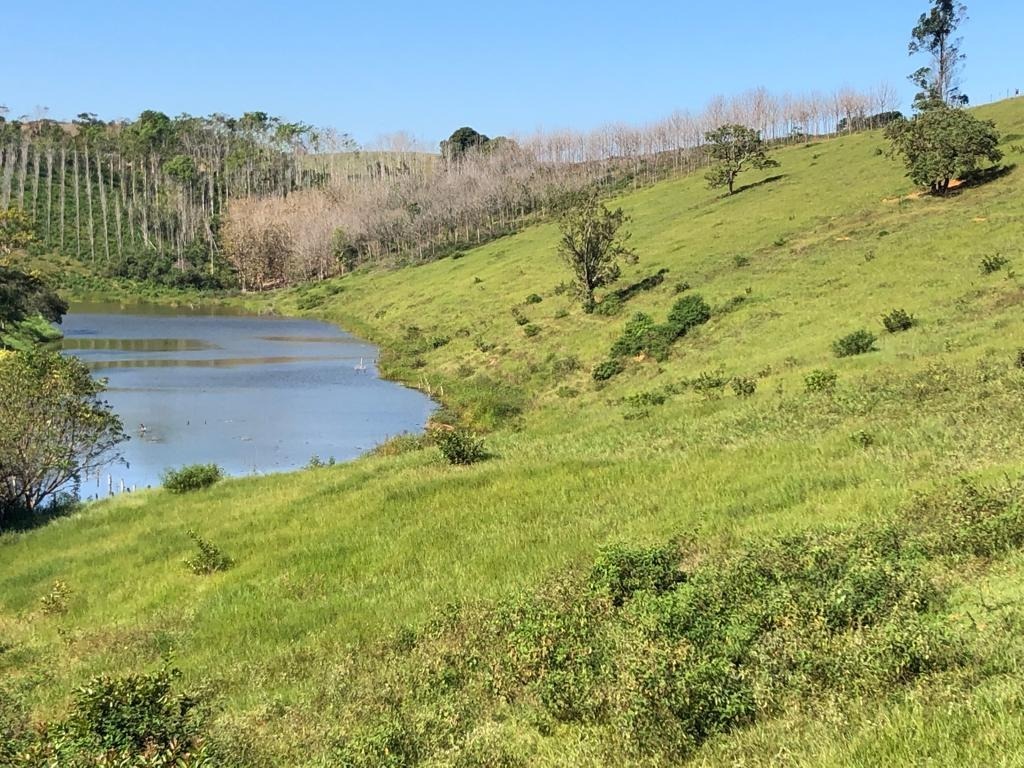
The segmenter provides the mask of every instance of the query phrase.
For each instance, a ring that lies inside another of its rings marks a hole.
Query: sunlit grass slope
[[[425,621],[451,601],[502,596],[576,562],[586,562],[606,542],[655,543],[683,533],[727,543],[777,532],[886,519],[913,495],[962,475],[1018,475],[1024,459],[1024,374],[1013,362],[1024,341],[1024,285],[1014,272],[1024,268],[1024,171],[1019,169],[946,200],[918,197],[874,132],[780,150],[780,168],[743,176],[744,190],[729,199],[708,191],[700,177],[681,178],[622,196],[639,262],[627,267],[619,288],[666,268],[665,282],[628,300],[618,316],[585,315],[560,286],[569,274],[555,254],[556,228],[546,224],[437,263],[385,273],[362,273],[272,298],[277,311],[325,316],[396,351],[418,339],[438,339],[388,363],[396,374],[445,398],[470,421],[490,428],[491,460],[466,468],[450,468],[433,449],[369,457],[345,466],[225,483],[182,498],[154,491],[92,506],[73,517],[0,539],[0,674],[29,695],[41,716],[61,711],[70,688],[95,672],[148,668],[168,652],[190,679],[214,680],[224,719],[292,758],[316,747],[312,695],[333,675],[346,648]],[[934,765],[960,765],[967,747],[996,759],[1021,743],[1019,712],[1024,683],[1003,680],[956,697],[937,682],[883,703],[861,702],[819,718],[799,711],[710,744],[696,758],[706,764],[872,764],[933,752]],[[604,388],[589,376],[633,313],[645,312],[662,322],[685,282],[713,306],[712,320],[677,342],[668,361],[634,360]],[[956,591],[952,613],[995,600],[1017,605],[999,619],[1020,627],[1024,587],[1019,557],[982,572]],[[185,571],[189,527],[215,542],[238,561],[234,570],[204,579]],[[982,108],[1004,134],[1007,165],[1024,162],[1024,100]],[[705,372],[757,379],[757,392],[749,398],[680,386]],[[831,341],[862,327],[879,335],[877,352],[840,360],[832,356]],[[59,579],[71,589],[67,615],[43,615],[39,601]],[[835,395],[807,393],[804,378],[815,368],[838,373]],[[900,307],[920,320],[908,333],[886,334],[879,318]],[[639,413],[626,397],[668,388],[668,401]],[[998,253],[1010,260],[1005,269],[983,275],[980,259]],[[511,314],[514,306],[542,330],[529,338]],[[936,746],[943,731],[958,735],[946,750]]]

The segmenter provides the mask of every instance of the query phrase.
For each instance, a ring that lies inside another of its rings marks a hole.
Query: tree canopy
[[[933,194],[945,195],[953,179],[962,179],[977,171],[984,162],[995,164],[1003,158],[998,146],[999,135],[993,122],[980,120],[964,110],[946,106],[934,106],[911,119],[894,122],[887,127],[886,134],[891,143],[891,154],[903,158],[907,168],[907,174],[915,183],[928,186]]]
[[[24,349],[36,343],[60,336],[49,324],[54,323],[59,324],[68,307],[67,303],[61,298],[40,278],[11,267],[0,265],[0,349]]]
[[[0,432],[0,525],[5,515],[17,510],[34,511],[61,492],[71,490],[81,478],[118,458],[115,448],[126,438],[119,418],[99,396],[104,390],[104,382],[94,379],[85,365],[78,359],[39,349],[0,356],[0,424],[5,425]]]
[[[761,169],[778,166],[778,162],[768,157],[767,150],[759,131],[737,124],[728,124],[706,133],[707,151],[714,164],[706,175],[710,188],[727,187],[730,195],[734,193],[734,185],[738,175],[749,168]]]

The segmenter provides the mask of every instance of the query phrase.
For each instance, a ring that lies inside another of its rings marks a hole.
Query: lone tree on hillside
[[[995,165],[1003,158],[998,146],[999,135],[992,121],[982,121],[963,110],[939,104],[909,119],[891,123],[885,130],[892,147],[889,155],[902,157],[907,167],[907,174],[915,183],[928,186],[932,194],[945,195],[953,178],[962,179],[977,171],[983,160]]]
[[[705,176],[711,189],[727,187],[730,195],[734,194],[734,186],[737,176],[748,168],[762,169],[779,165],[777,161],[768,157],[767,150],[759,131],[737,124],[728,124],[706,133],[705,138],[708,144],[707,150],[710,157],[716,163]]]
[[[936,105],[959,106],[968,104],[968,97],[959,91],[959,71],[965,58],[959,48],[962,39],[953,37],[959,26],[966,18],[966,5],[950,0],[932,0],[932,6],[929,12],[921,15],[917,24],[912,31],[909,46],[909,55],[925,53],[931,56],[932,63],[915,71],[909,78],[920,90],[915,98],[914,105],[916,109],[924,110]]]
[[[630,220],[621,208],[610,210],[595,198],[587,197],[578,200],[564,210],[559,219],[560,233],[558,251],[573,271],[575,287],[586,313],[592,312],[595,306],[594,292],[598,288],[611,284],[619,278],[621,271],[618,262],[620,258],[632,261],[637,260],[635,254],[626,244],[630,236],[628,232],[620,232],[621,227]]]
[[[18,510],[33,512],[54,495],[76,484],[81,477],[117,459],[116,446],[126,439],[120,419],[99,396],[104,389],[104,383],[92,377],[87,367],[79,359],[37,349],[0,356],[0,470],[0,527],[6,514]]]
[[[440,147],[441,155],[447,160],[455,160],[459,159],[472,149],[481,149],[490,141],[489,137],[467,126],[455,130],[448,139],[441,142]]]

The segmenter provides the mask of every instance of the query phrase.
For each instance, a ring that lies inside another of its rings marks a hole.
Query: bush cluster
[[[590,569],[572,572],[537,589],[492,605],[452,606],[434,622],[373,654],[361,654],[346,682],[346,705],[351,711],[336,739],[336,763],[355,766],[445,762],[476,765],[466,757],[485,747],[492,765],[532,764],[538,739],[556,729],[574,727],[584,749],[597,749],[606,764],[680,764],[710,738],[775,715],[781,709],[839,696],[867,696],[963,665],[970,659],[969,640],[941,612],[943,589],[931,578],[928,558],[992,556],[1024,546],[1024,518],[1019,501],[1021,484],[993,491],[967,483],[919,502],[889,523],[839,531],[819,531],[775,537],[745,547],[711,553],[681,541],[653,547],[612,546],[602,551]]]
[[[213,485],[224,477],[224,472],[217,464],[202,464],[188,465],[176,470],[167,470],[163,477],[163,487],[174,493],[182,493],[204,489]]]
[[[984,274],[991,274],[999,271],[1008,265],[1009,260],[999,253],[983,256],[980,262],[980,271]]]
[[[835,371],[819,369],[815,369],[805,376],[805,387],[808,392],[817,393],[829,393],[834,391],[838,380],[838,376]]]
[[[196,546],[197,551],[195,555],[184,560],[185,564],[195,575],[206,575],[226,571],[234,565],[233,560],[215,545],[199,536],[194,530],[188,530],[187,534]]]

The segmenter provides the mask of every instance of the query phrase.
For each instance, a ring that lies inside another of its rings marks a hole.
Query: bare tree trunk
[[[103,231],[105,259],[108,266],[110,262],[109,233],[109,221],[106,190],[106,185],[102,173],[102,159],[97,148],[96,153],[96,167],[100,202],[101,214],[103,218]]]
[[[52,225],[52,205],[53,201],[52,196],[53,167],[54,151],[52,145],[47,148],[47,198],[46,229],[45,227],[47,247],[52,247],[52,237],[51,233]]]
[[[86,144],[84,157],[85,159],[85,172],[88,225],[88,231],[90,246],[91,258],[93,265],[95,265],[96,257],[94,219],[93,205],[92,200],[92,188],[89,155],[89,148]]]
[[[75,212],[76,234],[76,255],[80,260],[82,255],[81,250],[81,219],[79,162],[77,148],[73,152],[74,183],[75,195]]]

